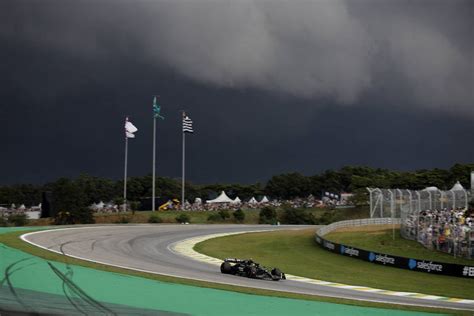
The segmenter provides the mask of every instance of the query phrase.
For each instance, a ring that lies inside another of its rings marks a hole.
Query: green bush
[[[220,210],[218,213],[218,214],[222,219],[223,220],[225,221],[226,219],[230,218],[230,215],[228,210]]]
[[[61,211],[57,213],[54,218],[54,222],[52,222],[56,225],[64,225],[73,224],[72,216],[71,216],[70,212],[65,211]]]
[[[222,221],[222,218],[220,214],[210,214],[207,219],[207,221],[212,222],[218,222]]]
[[[277,220],[277,214],[276,210],[270,207],[266,207],[262,208],[259,214],[259,223],[262,224],[276,224]]]
[[[58,225],[81,224],[90,224],[95,223],[95,221],[92,210],[88,208],[80,208],[70,212],[68,211],[61,211],[57,213],[54,219],[54,224]]]
[[[285,212],[284,213],[282,219],[282,223],[286,224],[305,225],[305,224],[312,225],[316,224],[316,219],[313,214],[307,211],[308,210],[300,209],[288,208],[283,211]]]
[[[7,221],[15,226],[24,226],[27,224],[28,220],[26,214],[17,214],[13,215],[10,215]]]
[[[237,210],[233,212],[233,216],[237,222],[242,223],[245,219],[245,213],[240,209]]]
[[[190,222],[190,218],[187,214],[183,213],[179,215],[174,219],[179,223],[187,223],[185,222],[189,223]]]
[[[163,222],[162,218],[155,214],[152,214],[148,219],[148,223],[161,223]]]

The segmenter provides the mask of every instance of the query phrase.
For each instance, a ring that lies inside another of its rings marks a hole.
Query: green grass
[[[103,265],[64,256],[33,246],[21,240],[19,236],[30,231],[22,231],[3,234],[0,234],[0,243],[10,247],[15,248],[46,260],[61,262],[95,269],[110,272],[118,273],[160,281],[194,286],[207,288],[211,288],[250,294],[290,298],[304,300],[319,301],[340,304],[371,307],[395,309],[401,310],[440,313],[455,315],[470,315],[472,313],[465,311],[427,308],[423,307],[396,305],[343,299],[291,293],[250,288],[231,285],[218,284],[159,275],[146,273]]]
[[[197,244],[195,249],[200,252],[218,258],[234,257],[253,258],[254,260],[270,267],[277,266],[286,273],[317,279],[353,285],[359,285],[388,290],[414,292],[459,298],[474,299],[474,280],[462,278],[427,274],[423,273],[376,265],[352,258],[342,256],[322,249],[314,240],[315,229],[300,231],[285,231],[258,233],[249,233],[244,235],[230,236],[213,239]]]
[[[474,265],[474,260],[472,260],[461,258],[456,258],[449,254],[427,249],[417,242],[415,241],[403,239],[400,235],[399,229],[395,229],[395,239],[393,239],[392,229],[364,231],[362,228],[362,231],[347,231],[333,232],[326,235],[325,238],[337,243],[353,246],[358,248],[400,256],[418,259],[466,265]]]

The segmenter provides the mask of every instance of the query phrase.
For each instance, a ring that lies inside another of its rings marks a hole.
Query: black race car
[[[227,258],[221,265],[220,269],[223,274],[229,274],[251,278],[278,281],[286,278],[285,274],[281,272],[278,268],[274,268],[270,271],[265,267],[255,262],[251,259],[247,259]]]

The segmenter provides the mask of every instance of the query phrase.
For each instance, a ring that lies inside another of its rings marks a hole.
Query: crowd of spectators
[[[449,253],[455,256],[470,258],[474,258],[474,209],[468,210],[459,209],[426,210],[419,213],[419,215],[411,214],[404,219],[402,226],[402,236],[409,239],[416,240],[427,248]]]
[[[230,210],[232,211],[240,209],[258,209],[264,207],[279,207],[283,205],[287,205],[293,208],[304,208],[323,207],[327,205],[324,202],[316,199],[313,195],[310,195],[306,198],[297,198],[290,200],[279,200],[277,199],[259,202],[254,199],[253,200],[230,203],[203,203],[200,199],[196,199],[193,203],[186,202],[184,206],[184,210],[191,211],[207,211]],[[179,204],[170,205],[170,209],[182,209]]]
[[[285,205],[295,208],[308,208],[332,206],[338,205],[339,201],[324,196],[322,200],[315,198],[312,194],[305,198],[297,198],[289,200],[283,200],[275,199],[271,200],[262,198],[260,202],[253,198],[249,200],[230,203],[204,203],[200,198],[196,198],[193,203],[186,201],[183,208],[177,200],[171,200],[167,202],[161,210],[174,210],[197,211],[214,211],[225,210],[234,211],[240,209],[259,209],[263,207],[278,207]],[[106,203],[102,202],[90,204],[89,208],[96,213],[119,213],[125,209],[124,205],[119,205],[111,201],[111,202]],[[17,207],[14,205],[6,207],[0,207],[0,216],[7,217],[11,214],[24,214],[25,212],[36,211],[41,211],[41,205],[27,208],[23,205]],[[128,205],[127,208],[129,209],[134,206]]]

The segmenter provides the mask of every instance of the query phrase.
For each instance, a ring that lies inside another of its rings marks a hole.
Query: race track
[[[172,245],[180,241],[194,237],[222,233],[243,232],[269,230],[307,229],[311,226],[279,226],[247,225],[134,225],[118,226],[96,226],[60,229],[31,233],[24,237],[26,241],[41,247],[75,257],[96,262],[154,273],[172,276],[247,287],[322,296],[398,304],[474,310],[474,305],[456,302],[423,300],[411,297],[393,296],[331,287],[289,280],[277,282],[265,281],[227,275],[223,275],[215,265],[193,260],[172,250]]]

